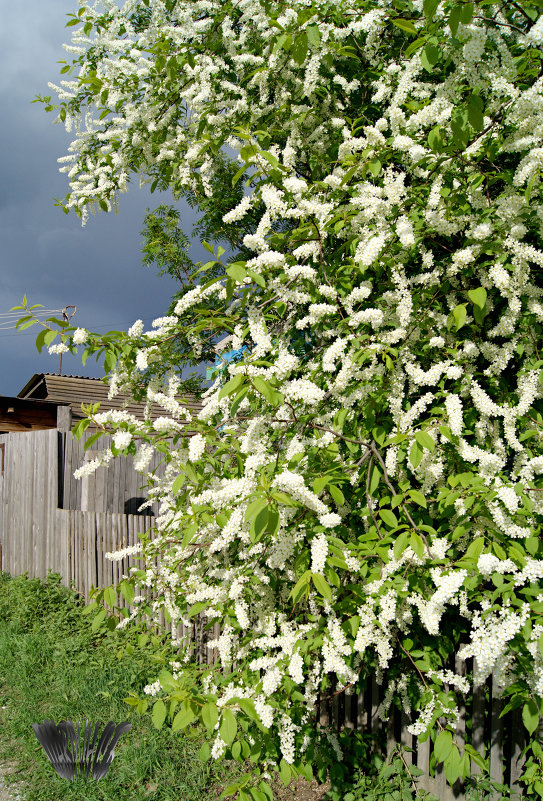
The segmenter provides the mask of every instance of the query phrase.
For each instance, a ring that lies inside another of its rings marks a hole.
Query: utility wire
[[[126,320],[121,322],[115,323],[105,323],[97,325],[92,328],[96,329],[105,328],[110,329],[116,326],[121,326],[125,323],[133,324],[134,321],[128,321]],[[23,332],[18,332],[11,334],[0,334],[0,339],[5,337],[16,336],[35,336],[35,331],[25,331]],[[6,330],[15,329],[15,326],[4,326],[0,322],[0,330]],[[152,321],[155,317],[149,318],[140,318],[143,322],[147,322]],[[61,312],[63,310],[58,310]]]
[[[20,317],[23,310],[16,310],[7,312],[3,313],[0,313],[0,318],[5,317]],[[32,313],[36,314],[41,314],[53,312],[53,313],[62,312],[62,309],[40,309],[38,310],[32,310]]]
[[[19,310],[14,312],[0,313],[0,330],[15,329],[17,328],[17,321],[23,316]],[[39,310],[33,310],[32,314],[39,319],[41,317],[48,317],[57,314],[62,313],[62,309],[41,309]]]

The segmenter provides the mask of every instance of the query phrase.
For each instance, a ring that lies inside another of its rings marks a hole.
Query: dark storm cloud
[[[76,3],[69,0],[28,0],[23,4],[4,4],[0,32],[0,103],[3,110],[0,142],[0,313],[5,313],[26,294],[31,303],[41,303],[47,308],[61,308],[69,303],[78,306],[75,321],[81,326],[102,331],[112,328],[126,328],[138,317],[150,321],[164,312],[177,285],[141,264],[141,232],[145,210],[172,200],[169,195],[152,194],[133,183],[129,192],[121,197],[119,214],[91,215],[84,229],[75,215],[66,216],[53,202],[54,197],[64,198],[68,190],[67,178],[58,171],[57,159],[66,154],[70,139],[61,125],[53,125],[53,114],[46,114],[41,104],[31,102],[37,94],[50,95],[47,83],[60,81],[58,60],[68,57],[61,44],[69,39],[69,29],[65,28],[66,14],[76,9]],[[0,316],[0,394],[15,396],[34,372],[57,371],[59,358],[37,353],[34,344],[35,332],[19,334],[3,328]],[[64,356],[63,372],[101,376],[100,370],[88,362],[84,369],[77,358]],[[187,204],[181,204],[185,232],[190,233],[195,216]],[[202,258],[206,252],[197,245],[194,258]]]

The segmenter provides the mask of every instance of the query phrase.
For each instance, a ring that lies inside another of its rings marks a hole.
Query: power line
[[[0,330],[16,329],[18,320],[23,316],[27,316],[18,311],[13,311],[4,313],[0,313]],[[32,313],[38,319],[56,314],[62,313],[62,309],[41,309],[39,310],[33,310]]]
[[[107,328],[111,328],[114,326],[121,326],[125,323],[132,325],[134,321],[125,320],[117,323],[105,323],[93,326],[94,329]],[[2,338],[16,336],[35,336],[35,332],[32,331],[16,332],[12,334],[0,334],[0,339]],[[5,326],[0,323],[0,330],[6,330],[15,329],[15,326]],[[152,317],[150,318],[140,318],[145,323],[157,318]]]
[[[32,314],[39,315],[47,313],[55,313],[62,312],[62,309],[41,309],[37,310],[32,310]],[[20,317],[22,312],[26,310],[13,310],[5,313],[0,313],[0,317]]]

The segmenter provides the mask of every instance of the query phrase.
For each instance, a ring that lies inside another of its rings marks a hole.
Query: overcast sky
[[[20,303],[25,292],[30,302],[59,310],[70,303],[78,307],[73,323],[97,331],[127,328],[139,317],[149,322],[163,314],[176,287],[171,279],[157,276],[153,268],[144,267],[141,262],[141,232],[146,207],[154,208],[162,202],[171,202],[171,196],[140,189],[136,179],[128,193],[121,196],[119,213],[91,215],[84,229],[76,215],[65,215],[53,202],[54,197],[64,198],[68,190],[67,176],[58,172],[57,158],[66,154],[70,138],[62,126],[53,124],[54,113],[46,114],[42,104],[31,102],[37,94],[50,94],[46,83],[59,81],[59,60],[68,57],[61,45],[70,39],[70,29],[66,29],[67,13],[77,11],[77,0],[27,0],[23,3],[3,3],[0,30],[0,100],[3,118],[0,133],[1,184],[0,193],[0,315]],[[5,327],[5,318],[0,316],[0,395],[16,395],[34,373],[58,371],[58,357],[49,355],[45,350],[38,354],[34,342],[37,328],[20,334]],[[83,368],[78,358],[66,354],[63,358],[63,372],[82,375],[103,375],[92,360]],[[195,214],[184,202],[180,207],[185,231],[190,234]],[[191,255],[198,261],[207,253],[196,244]]]

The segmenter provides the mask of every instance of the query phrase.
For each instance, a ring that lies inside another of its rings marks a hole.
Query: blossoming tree
[[[85,218],[90,207],[109,211],[134,174],[158,187],[222,202],[232,189],[224,184],[225,157],[230,162],[231,187],[242,186],[236,206],[224,210],[223,224],[242,228],[245,215],[257,213],[257,227],[242,238],[248,257],[225,263],[221,247],[168,314],[146,332],[138,321],[128,333],[107,337],[64,326],[62,345],[52,345],[55,324],[40,332],[38,346],[106,351],[112,397],[126,389],[165,409],[160,420],[139,422],[122,410],[91,415],[102,431],[114,432],[114,446],[84,469],[93,469],[119,453],[132,453],[144,474],[154,448],[163,452],[167,470],[161,478],[148,474],[151,496],[161,504],[153,535],[135,547],[143,563],[121,586],[134,609],[115,613],[121,627],[145,610],[185,622],[198,613],[220,626],[217,663],[188,680],[181,663],[190,660],[192,643],[173,638],[173,667],[147,688],[155,723],[181,729],[200,717],[210,734],[211,757],[253,758],[255,773],[236,788],[241,799],[270,797],[256,763],[276,766],[283,778],[310,774],[318,752],[320,778],[343,757],[337,737],[314,723],[315,701],[334,680],[334,692],[351,691],[369,671],[412,713],[411,733],[431,737],[450,783],[470,773],[470,761],[485,762],[470,745],[460,750],[453,739],[458,697],[492,673],[531,736],[524,781],[543,797],[541,751],[536,734],[543,698],[543,548],[540,531],[543,502],[542,302],[543,21],[541,0],[318,0],[129,0],[123,5],[107,0],[81,6],[68,22],[75,32],[55,104],[42,98],[76,136],[63,162],[71,187],[62,207]],[[243,355],[205,392],[203,410],[194,420],[180,401],[180,379],[175,370],[176,339],[187,335],[197,358],[206,338],[226,335]],[[464,676],[449,669],[456,662],[475,657],[473,673]],[[133,585],[154,590],[152,611]],[[190,438],[180,420],[190,420]]]

